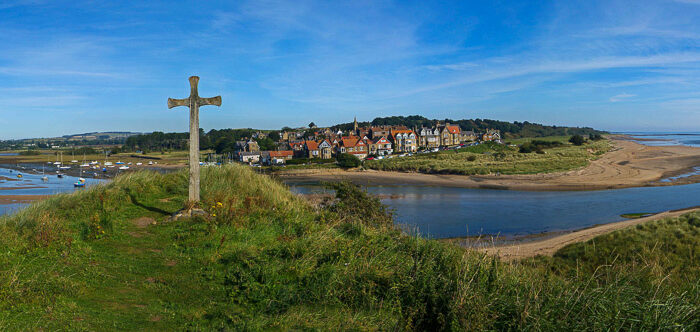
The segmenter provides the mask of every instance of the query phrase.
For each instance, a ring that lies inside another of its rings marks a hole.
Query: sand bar
[[[700,207],[696,207],[687,209],[663,212],[651,216],[606,224],[584,229],[542,240],[501,246],[488,247],[476,249],[492,255],[497,255],[506,261],[515,260],[542,255],[550,256],[563,247],[570,244],[586,241],[598,236],[618,230],[644,223],[649,221],[678,216],[695,211],[700,211]]]

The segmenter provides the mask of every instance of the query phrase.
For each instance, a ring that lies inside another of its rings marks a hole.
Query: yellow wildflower
[[[217,206],[221,207],[224,205],[220,202],[217,202]]]

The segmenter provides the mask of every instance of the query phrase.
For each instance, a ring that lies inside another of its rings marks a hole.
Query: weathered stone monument
[[[199,136],[199,107],[209,105],[220,106],[222,101],[220,96],[208,98],[201,98],[198,94],[198,86],[199,76],[191,76],[189,79],[191,89],[190,96],[184,99],[176,99],[168,98],[168,109],[179,106],[187,106],[190,110],[190,121],[189,160],[189,196],[188,209],[180,214],[192,215],[193,209],[200,211],[197,207],[200,200]]]

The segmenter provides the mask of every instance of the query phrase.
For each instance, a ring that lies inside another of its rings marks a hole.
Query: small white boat
[[[59,169],[69,169],[72,167],[68,166],[63,166],[59,167]]]
[[[154,162],[150,161],[149,160],[148,165],[153,165],[153,163]]]
[[[110,166],[114,164],[111,162],[105,162],[104,165],[106,166]]]
[[[129,166],[122,166],[118,168],[121,170],[128,170],[129,168]]]
[[[55,165],[61,165],[61,162],[57,162],[59,161],[52,163]]]
[[[90,165],[88,164],[81,164],[80,167],[90,167]]]
[[[78,163],[78,160],[71,160],[72,163]]]
[[[140,162],[136,163],[137,167],[138,166],[144,165]]]

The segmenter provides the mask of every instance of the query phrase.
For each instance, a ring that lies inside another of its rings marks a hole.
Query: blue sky
[[[187,131],[188,112],[183,108],[167,110],[167,97],[184,98],[189,92],[187,76],[199,74],[201,96],[223,95],[223,106],[202,108],[201,125],[204,129],[249,127],[273,129],[285,126],[301,126],[313,121],[320,126],[381,116],[421,114],[430,118],[485,118],[592,127],[609,130],[700,131],[700,0],[670,1],[317,1],[207,1],[187,2],[155,1],[80,1],[2,0],[0,10],[0,139],[50,136],[102,130],[151,131]]]

